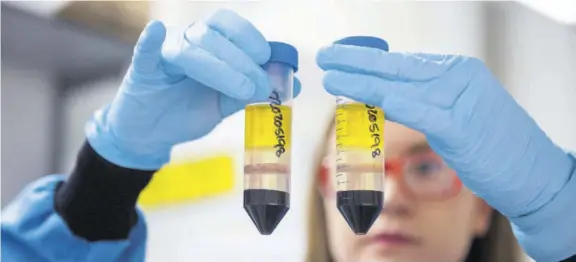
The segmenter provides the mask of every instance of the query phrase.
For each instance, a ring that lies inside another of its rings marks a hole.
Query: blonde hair
[[[502,215],[494,210],[491,220],[491,224],[487,233],[484,237],[476,239],[472,242],[468,255],[465,262],[520,262],[519,250],[507,219]],[[310,191],[308,211],[308,245],[307,249],[306,262],[335,262],[330,253],[328,241],[323,199],[319,191],[320,185],[319,173],[322,160],[326,154],[327,143],[326,139],[318,149],[316,163],[313,178],[313,182]],[[330,133],[334,127],[334,122],[332,120],[327,126],[325,138],[330,137]]]

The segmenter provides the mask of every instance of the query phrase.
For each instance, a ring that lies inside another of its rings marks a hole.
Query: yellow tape
[[[166,165],[156,173],[150,183],[141,194],[138,203],[143,207],[150,207],[178,203],[221,194],[232,190],[234,185],[234,169],[233,158],[229,156],[219,156],[186,163],[174,163]]]

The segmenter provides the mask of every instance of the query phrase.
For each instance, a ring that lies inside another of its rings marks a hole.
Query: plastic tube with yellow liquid
[[[337,207],[355,234],[362,235],[366,234],[380,214],[383,204],[384,170],[384,112],[377,106],[360,103],[344,97],[337,97],[337,107],[335,120],[336,132],[336,175],[335,180],[337,191]],[[353,36],[336,41],[335,44],[350,45],[381,49],[388,52],[388,45],[386,41],[378,38],[366,36]]]
[[[262,235],[269,235],[273,232],[290,208],[290,186],[291,164],[292,127],[293,76],[298,67],[298,52],[293,46],[279,42],[269,42],[271,49],[271,58],[263,67],[268,74],[269,82],[272,88],[272,92],[266,102],[247,105],[245,109],[245,147],[244,178],[244,208]]]

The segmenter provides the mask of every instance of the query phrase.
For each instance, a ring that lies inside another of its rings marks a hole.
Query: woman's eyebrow
[[[407,153],[412,154],[417,153],[428,152],[432,149],[431,148],[427,142],[421,142],[411,146],[408,150]]]

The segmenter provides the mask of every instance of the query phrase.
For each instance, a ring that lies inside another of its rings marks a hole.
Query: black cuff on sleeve
[[[126,239],[131,229],[137,223],[136,202],[140,193],[151,180],[154,171],[144,171],[124,168],[111,163],[99,156],[86,141],[78,155],[76,166],[69,179],[58,187],[55,198],[55,208],[74,234],[90,241]]]

